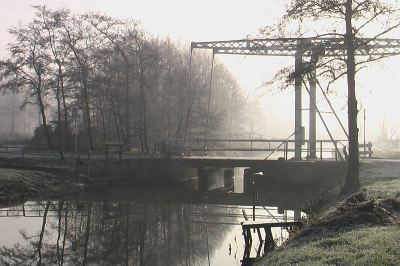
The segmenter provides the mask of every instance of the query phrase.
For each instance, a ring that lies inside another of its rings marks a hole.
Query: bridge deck
[[[191,166],[196,167],[253,167],[266,166],[275,165],[279,160],[264,160],[263,158],[245,157],[219,157],[193,156],[191,157],[185,157],[181,159]]]
[[[299,164],[303,165],[308,164],[321,163],[319,162],[327,163],[336,162],[336,159],[324,159],[322,162],[320,159],[310,160],[303,160],[299,161],[291,160],[281,161],[276,159],[272,160],[272,159],[265,160],[264,158],[246,157],[221,157],[215,156],[211,157],[203,156],[193,156],[176,159],[172,160],[182,160],[189,165],[193,167],[255,167],[253,168],[275,166],[275,165],[284,163],[294,165]]]

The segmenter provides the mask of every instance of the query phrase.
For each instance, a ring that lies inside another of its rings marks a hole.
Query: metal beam
[[[303,144],[304,140],[304,129],[302,125],[302,77],[300,74],[296,74],[295,81],[295,154],[294,158],[300,160],[301,160],[302,156],[302,152],[301,148]],[[303,56],[305,51],[303,42],[299,39],[297,46],[298,48],[295,57],[295,73],[302,73],[303,65]]]
[[[304,51],[303,57],[312,57],[313,51],[319,51],[321,56],[344,56],[346,53],[344,38],[281,38],[277,39],[253,39],[222,41],[200,42],[191,42],[191,49],[213,49],[214,53],[219,54],[255,55],[276,56],[295,56],[296,52],[299,48],[298,43],[302,43],[302,48]],[[355,43],[357,48],[356,53],[357,56],[366,56],[370,55],[385,56],[396,55],[400,54],[400,39],[384,39],[356,38]]]
[[[191,42],[191,52],[194,49],[212,49],[214,54],[247,55],[282,56],[290,56],[295,57],[295,73],[301,73],[303,63],[302,58],[309,57],[314,61],[319,57],[342,57],[346,56],[345,38],[289,38],[267,39],[252,39],[225,41],[203,42]],[[384,39],[362,38],[355,38],[356,56],[377,56],[386,57],[400,54],[400,39]],[[295,159],[301,159],[301,149],[304,139],[304,129],[302,125],[302,109],[301,82],[302,78],[300,75],[295,78]],[[314,121],[315,114],[314,107],[310,104],[310,141],[314,141],[316,133],[315,120]],[[311,150],[315,150],[314,143],[312,143]],[[313,82],[313,94],[316,86]],[[312,157],[316,156],[313,151]]]

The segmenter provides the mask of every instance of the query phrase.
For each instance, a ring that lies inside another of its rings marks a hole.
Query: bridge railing
[[[27,162],[44,166],[68,168],[72,169],[77,167],[79,155],[85,160],[88,170],[91,159],[104,160],[106,168],[110,160],[120,162],[124,159],[135,158],[164,158],[192,156],[249,157],[261,157],[266,158],[270,153],[275,152],[274,159],[281,157],[286,159],[290,159],[295,150],[295,140],[269,139],[225,139],[219,138],[206,140],[194,138],[195,139],[188,139],[148,140],[146,146],[144,141],[138,141],[128,145],[121,143],[104,143],[102,149],[97,151],[75,152],[47,151],[31,150],[22,145],[6,146],[0,146],[0,156],[8,158],[21,158],[23,164]],[[303,146],[302,153],[302,158],[318,159],[322,160],[327,158],[331,159],[340,160],[344,160],[343,147],[349,142],[346,140],[337,140],[333,143],[329,140],[316,140],[316,150],[312,152],[319,158],[310,158],[311,151],[310,141],[306,140]],[[360,156],[367,156],[371,157],[373,153],[372,148],[372,143],[365,144],[367,145],[360,144]]]
[[[25,145],[0,145],[0,154],[11,155],[21,155],[23,158],[25,154],[25,149],[26,149]]]
[[[286,159],[290,159],[295,150],[295,140],[269,139],[240,139],[242,138],[229,139],[215,138],[206,140],[202,139],[193,138],[191,139],[148,140],[147,145],[147,150],[145,150],[145,146],[143,141],[136,142],[130,145],[130,152],[123,151],[123,158],[131,156],[144,157],[167,157],[200,156],[264,156],[268,155],[272,152],[276,152],[275,157],[282,157]],[[336,140],[333,144],[331,140],[316,140],[316,151],[317,157],[321,160],[325,158],[340,160],[344,158],[342,147],[347,145],[348,140]],[[310,141],[306,140],[302,153],[303,157],[309,157],[310,151]]]

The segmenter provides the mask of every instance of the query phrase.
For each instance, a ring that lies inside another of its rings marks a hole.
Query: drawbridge
[[[214,58],[215,54],[234,55],[283,56],[290,57],[294,57],[295,73],[302,73],[295,76],[295,112],[294,149],[294,159],[302,159],[302,147],[305,143],[305,130],[302,119],[302,87],[304,86],[308,93],[310,98],[309,117],[309,123],[308,158],[317,158],[316,119],[318,113],[333,143],[335,142],[316,104],[316,88],[319,86],[348,139],[348,134],[338,118],[316,77],[315,65],[318,58],[323,57],[340,57],[345,58],[346,54],[346,46],[344,38],[316,38],[303,38],[251,39],[224,41],[196,42],[191,42],[191,49],[190,68],[192,64],[192,55],[194,49],[208,49],[213,51],[213,58],[211,70],[213,72]],[[356,38],[354,43],[356,48],[355,52],[355,56],[373,56],[383,58],[400,54],[400,39]],[[304,80],[305,64],[315,64],[309,68],[313,69],[311,75],[308,75],[309,83],[309,88]],[[209,94],[208,114],[209,114],[211,91],[211,79]],[[207,141],[209,119],[207,115],[206,143]],[[334,143],[336,152],[339,153],[338,147]],[[189,76],[189,87],[190,89],[191,78]],[[305,58],[309,58],[309,62],[304,61]]]

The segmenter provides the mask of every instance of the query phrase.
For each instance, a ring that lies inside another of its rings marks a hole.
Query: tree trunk
[[[43,241],[45,233],[45,230],[47,222],[47,218],[48,212],[50,208],[50,201],[48,201],[46,205],[43,217],[42,226],[39,237],[38,246],[38,260],[37,264],[38,266],[42,265],[42,255]]]
[[[61,109],[60,88],[60,72],[61,70],[59,68],[59,72],[57,78],[56,96],[57,108],[57,148],[60,149],[61,149],[62,137],[62,125],[61,116],[62,118]]]
[[[120,127],[118,129],[117,127],[119,142],[125,142],[124,137],[123,119],[121,112],[120,100],[117,99],[116,104],[117,113],[115,114],[117,115],[116,120],[117,121],[119,121],[119,126],[117,122],[116,122],[116,126]]]
[[[48,145],[48,148],[51,149],[54,147],[52,145],[50,133],[47,126],[47,119],[46,117],[44,104],[42,99],[41,90],[41,80],[39,77],[39,81],[38,86],[36,89],[38,98],[39,106],[42,117],[42,121],[44,128],[45,133]]]
[[[84,70],[82,74],[83,76],[83,95],[85,104],[86,114],[87,126],[90,149],[93,150],[91,151],[95,150],[94,144],[91,127],[91,126],[90,107],[88,93],[87,83],[86,78],[86,74]]]
[[[100,99],[99,104],[99,109],[101,121],[103,137],[103,142],[105,143],[107,141],[106,134],[106,124],[104,112],[103,107],[103,103],[102,99]]]
[[[354,36],[352,26],[352,18],[353,14],[352,9],[352,0],[347,0],[346,5],[346,12],[345,16],[346,22],[346,34],[345,38],[347,53],[347,58],[346,62],[347,68],[348,96],[348,117],[349,139],[349,147],[348,166],[346,176],[346,180],[344,188],[346,191],[357,189],[359,185],[359,155],[358,138],[357,117],[358,113],[356,96],[355,89],[355,55]]]
[[[90,148],[92,151],[95,150],[94,144],[91,127],[90,106],[89,101],[87,80],[86,65],[82,61],[77,52],[75,47],[71,44],[69,44],[69,46],[74,54],[76,60],[81,70],[83,89],[82,87],[83,93],[87,124],[88,135]]]
[[[147,152],[148,154],[147,131],[146,111],[146,100],[144,88],[144,77],[143,70],[141,70],[140,79],[140,96],[141,102],[140,104],[142,108],[141,109],[141,115],[142,119],[141,119],[143,130],[141,128],[141,140],[143,140],[144,150],[146,154]]]
[[[128,63],[126,61],[126,81],[125,104],[126,104],[125,109],[125,127],[126,135],[125,140],[129,151],[130,149],[130,120],[129,105],[129,101],[130,83],[129,85],[130,77],[130,67]]]
[[[60,68],[60,74],[61,88],[60,86],[61,91],[62,101],[64,112],[64,128],[66,144],[66,148],[68,148],[70,147],[69,134],[68,127],[69,129],[68,122],[68,112],[65,93],[64,88],[64,82],[62,70]]]
[[[88,203],[87,207],[88,209],[86,228],[86,231],[84,241],[84,249],[83,260],[82,265],[87,265],[88,263],[88,256],[89,244],[89,240],[91,228],[91,222],[92,216],[91,218],[92,212],[92,203]]]

